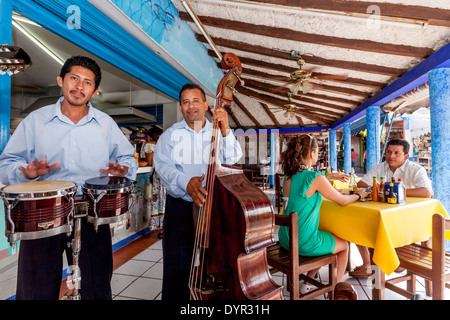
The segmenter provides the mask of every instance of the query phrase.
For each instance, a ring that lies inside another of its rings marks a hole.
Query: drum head
[[[46,194],[50,195],[59,193],[59,191],[74,188],[76,187],[76,184],[72,182],[52,180],[48,180],[46,181],[35,181],[16,184],[7,186],[2,188],[2,190],[7,197],[16,197],[21,194],[37,195]]]
[[[131,180],[125,177],[119,176],[101,176],[86,180],[82,188],[88,189],[99,190],[103,190],[120,189],[129,187],[133,184]]]

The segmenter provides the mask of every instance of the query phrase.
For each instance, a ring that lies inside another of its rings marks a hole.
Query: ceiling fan
[[[281,107],[282,108],[274,112],[281,111],[279,112],[284,111],[283,116],[289,119],[290,120],[294,118],[295,116],[295,112],[298,108],[297,107],[294,103],[292,103],[293,100],[291,94],[289,93],[287,94],[288,100],[289,102],[285,104]]]
[[[293,50],[291,53],[291,57],[296,58],[298,57],[297,64],[299,65],[299,69],[295,70],[290,73],[289,78],[283,77],[279,79],[288,83],[288,84],[278,88],[283,88],[288,87],[293,94],[297,94],[300,90],[304,95],[314,89],[323,89],[320,85],[313,83],[307,80],[313,79],[324,80],[345,80],[349,77],[346,75],[338,75],[324,74],[316,73],[314,69],[306,70],[302,68],[307,62],[301,57],[297,51]]]

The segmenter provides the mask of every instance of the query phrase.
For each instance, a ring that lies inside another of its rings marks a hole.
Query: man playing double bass
[[[187,300],[190,296],[188,284],[194,243],[193,203],[198,206],[202,206],[206,193],[204,182],[208,161],[212,130],[212,123],[207,120],[205,116],[208,106],[204,90],[200,86],[193,84],[187,84],[182,87],[179,96],[179,109],[184,119],[167,129],[161,136],[157,144],[154,157],[155,169],[167,190],[167,195],[165,213],[163,225],[163,257],[164,261],[162,299],[167,300]],[[219,123],[222,135],[220,147],[221,162],[225,164],[235,164],[242,155],[241,147],[235,138],[229,127],[227,112],[222,108],[218,108],[214,113],[212,120]]]

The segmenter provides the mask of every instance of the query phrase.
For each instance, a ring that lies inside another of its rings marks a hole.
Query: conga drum
[[[118,222],[129,218],[130,216],[129,207],[130,209],[131,192],[133,188],[133,184],[131,180],[125,177],[117,176],[101,176],[86,180],[82,188],[83,195],[88,200],[88,211],[87,220],[96,228],[100,225]]]
[[[50,180],[46,181],[37,181],[21,183],[7,186],[0,189],[0,194],[4,202],[5,208],[6,227],[5,234],[11,244],[18,240],[28,240],[44,238],[63,233],[71,234],[74,206],[74,195],[77,190],[76,184],[72,182]]]

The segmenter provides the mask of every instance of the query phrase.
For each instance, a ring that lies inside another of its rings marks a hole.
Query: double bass
[[[267,263],[266,248],[275,243],[274,236],[274,216],[270,201],[266,194],[247,179],[240,168],[220,163],[220,141],[221,135],[220,124],[214,122],[211,140],[211,146],[205,181],[207,193],[205,201],[197,214],[195,225],[195,241],[190,274],[189,287],[192,300],[283,300],[282,287],[274,282],[270,274]],[[242,74],[242,68],[239,60],[234,54],[226,53],[221,61],[222,69],[230,69],[218,85],[215,108],[223,108],[231,105],[234,87]]]

